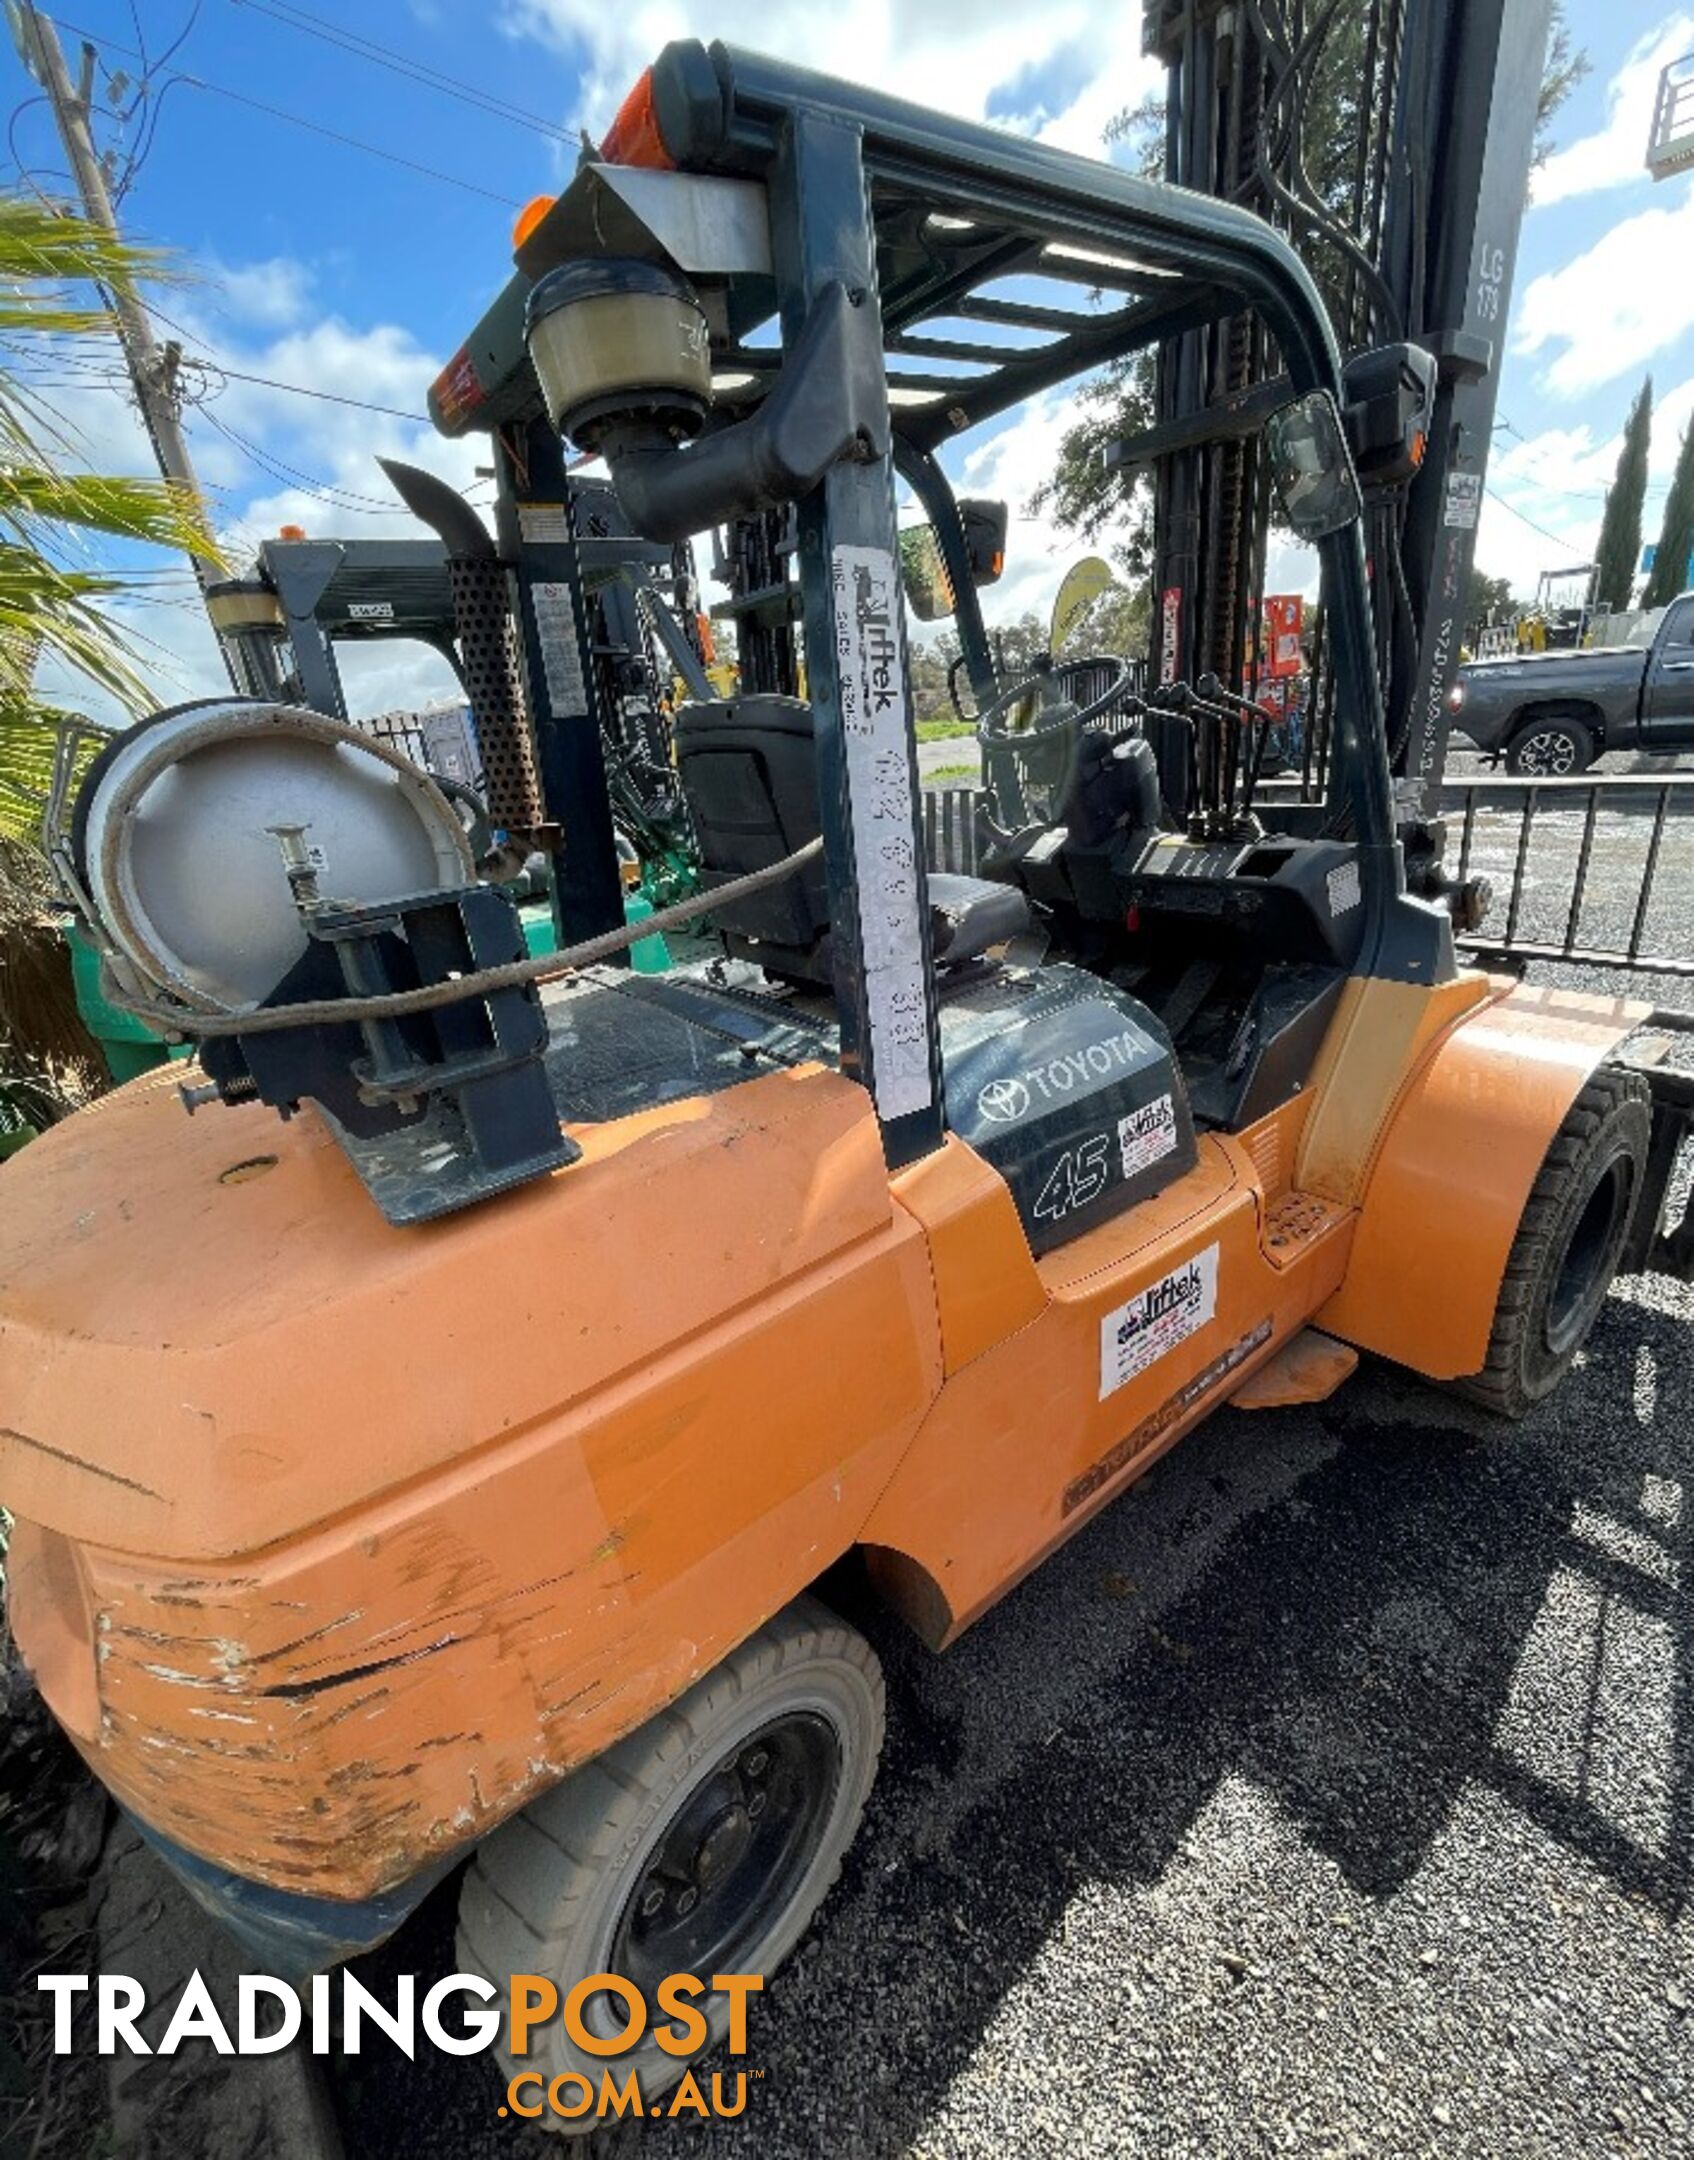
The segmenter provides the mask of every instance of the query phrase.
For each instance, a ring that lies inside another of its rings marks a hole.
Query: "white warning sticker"
[[[1122,1174],[1126,1181],[1174,1151],[1177,1145],[1177,1129],[1172,1095],[1168,1092],[1118,1120],[1118,1137],[1122,1160]]]
[[[1217,1294],[1219,1248],[1216,1242],[1121,1305],[1103,1315],[1100,1324],[1100,1400],[1104,1400],[1214,1318]]]
[[[581,715],[588,710],[588,697],[583,672],[574,597],[570,585],[564,582],[533,581],[530,590],[549,709],[553,718]]]
[[[920,889],[905,682],[900,650],[902,591],[891,550],[843,544],[832,555],[836,648],[876,1103],[884,1120],[928,1107],[933,1099],[927,1027]]]
[[[1329,909],[1332,917],[1340,916],[1359,905],[1361,897],[1361,884],[1359,867],[1356,861],[1348,861],[1330,870],[1326,880]]]
[[[1453,471],[1448,477],[1444,503],[1443,524],[1450,529],[1475,530],[1478,524],[1482,497],[1483,480],[1480,473]]]

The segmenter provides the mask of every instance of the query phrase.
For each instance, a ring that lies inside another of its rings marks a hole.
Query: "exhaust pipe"
[[[446,550],[462,681],[470,706],[483,765],[486,803],[490,820],[516,842],[518,867],[531,846],[545,843],[545,821],[534,742],[524,695],[507,569],[478,513],[449,485],[431,473],[391,458],[377,460],[405,506],[440,538]]]

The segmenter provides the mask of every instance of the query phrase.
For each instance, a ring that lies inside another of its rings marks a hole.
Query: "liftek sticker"
[[[1327,876],[1327,890],[1329,909],[1332,917],[1338,917],[1358,906],[1361,898],[1361,884],[1359,867],[1356,861],[1348,861],[1332,869]]]
[[[1126,1302],[1105,1314],[1100,1321],[1100,1400],[1105,1399],[1171,1351],[1214,1317],[1216,1307],[1219,1248],[1215,1243]]]
[[[1177,1129],[1172,1095],[1168,1092],[1118,1120],[1118,1138],[1121,1152],[1123,1177],[1128,1180],[1174,1151],[1177,1145]]]
[[[900,652],[902,593],[895,557],[886,549],[844,544],[833,551],[832,578],[839,700],[849,791],[874,1089],[878,1111],[885,1120],[928,1108],[935,1097],[929,1050],[920,872],[904,668]]]

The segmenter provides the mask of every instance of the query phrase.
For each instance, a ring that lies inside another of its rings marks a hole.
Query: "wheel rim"
[[[1573,1227],[1548,1298],[1544,1330],[1547,1347],[1556,1356],[1562,1355],[1578,1341],[1611,1280],[1626,1225],[1628,1204],[1633,1182],[1628,1157],[1618,1156],[1608,1164],[1589,1195]]]
[[[777,1927],[806,1878],[831,1815],[843,1768],[842,1742],[833,1723],[809,1709],[775,1719],[732,1748],[688,1790],[651,1852],[616,1925],[608,1967],[651,1995],[668,1974],[763,1970],[748,1959]]]
[[[1527,774],[1539,777],[1561,777],[1569,774],[1579,762],[1578,748],[1573,736],[1562,731],[1551,731],[1531,737],[1522,747],[1519,754],[1520,769]]]

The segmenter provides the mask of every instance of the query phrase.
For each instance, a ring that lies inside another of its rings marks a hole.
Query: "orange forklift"
[[[670,45],[561,197],[525,227],[511,281],[434,389],[437,425],[488,432],[499,472],[511,639],[526,706],[492,754],[534,766],[562,875],[561,955],[527,961],[508,895],[476,878],[451,807],[394,753],[324,716],[242,699],[173,709],[114,741],[86,779],[59,860],[120,997],[199,1047],[200,1066],[141,1078],[36,1142],[0,1174],[0,1491],[13,1514],[11,1620],[46,1698],[100,1780],[267,1971],[307,1971],[372,1946],[460,1864],[460,1962],[494,1979],[774,1971],[823,1902],[867,1799],[884,1727],[877,1659],[817,1590],[847,1555],[938,1652],[1214,1408],[1320,1400],[1370,1351],[1517,1418],[1559,1384],[1621,1267],[1689,1266],[1688,1234],[1660,1228],[1682,1111],[1629,1047],[1646,1011],[1461,969],[1449,909],[1405,890],[1335,339],[1307,270],[1270,227],[1232,206],[719,45]],[[1193,326],[1250,308],[1270,330],[1291,388],[1266,437],[1288,519],[1319,553],[1338,687],[1330,799],[1269,811],[1252,800],[1252,716],[1186,685],[1128,730],[1036,681],[978,687],[989,769],[1017,772],[986,823],[981,879],[925,873],[898,558],[895,471],[923,501],[962,607],[971,549],[936,452],[1032,396]],[[602,457],[635,530],[656,544],[793,506],[808,700],[757,687],[678,715],[678,768],[702,846],[711,944],[663,977],[629,972],[597,729],[571,712],[574,608],[562,443]],[[553,2025],[528,2064],[599,2069]],[[656,2091],[684,2068],[647,2039],[630,2059]]]

